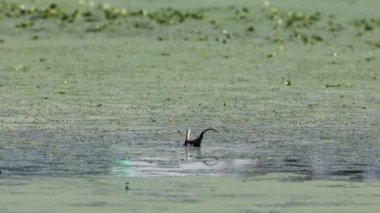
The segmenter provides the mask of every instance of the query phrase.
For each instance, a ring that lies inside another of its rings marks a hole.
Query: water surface
[[[379,139],[380,125],[380,87],[378,82],[380,62],[378,0],[346,1],[235,1],[205,1],[186,4],[172,0],[163,2],[111,0],[109,5],[85,1],[67,1],[57,4],[42,0],[23,5],[13,5],[14,1],[5,1],[0,4],[0,138],[0,212],[204,212],[211,209],[220,212],[374,212],[379,209],[380,149]],[[183,147],[184,130],[190,127],[195,135],[209,127],[217,129],[219,134],[207,133],[201,149]]]

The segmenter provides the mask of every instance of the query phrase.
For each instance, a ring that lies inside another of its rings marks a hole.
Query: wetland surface
[[[66,1],[60,4],[42,1],[0,1],[0,212],[7,212],[153,212],[204,212],[211,209],[221,212],[376,212],[380,195],[380,69],[380,17],[376,0],[292,1],[195,1],[190,4],[172,0],[153,3],[149,1]],[[183,147],[185,129],[192,128],[193,138],[208,126],[217,129],[219,133],[207,132],[200,148]]]

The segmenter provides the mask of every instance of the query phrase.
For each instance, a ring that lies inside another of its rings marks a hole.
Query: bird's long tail
[[[202,138],[203,136],[203,134],[208,131],[210,130],[213,131],[218,132],[218,131],[212,128],[207,128],[209,129],[205,129],[200,135]]]

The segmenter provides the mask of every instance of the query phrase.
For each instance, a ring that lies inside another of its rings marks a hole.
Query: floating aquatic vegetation
[[[266,57],[271,58],[276,58],[276,53],[274,52],[266,55],[268,56]]]
[[[285,19],[285,26],[291,28],[291,27],[298,28],[306,28],[310,27],[320,20],[321,18],[321,14],[318,12],[311,14],[306,14],[302,12],[296,12],[290,11],[292,12],[288,12],[288,14]]]
[[[350,22],[350,24],[356,28],[357,30],[356,36],[361,36],[369,32],[371,32],[375,30],[376,28],[380,26],[380,19],[373,19],[375,18],[367,19],[363,18],[361,19],[357,19]]]
[[[280,43],[295,42],[307,45],[311,45],[329,41],[330,38],[335,38],[343,33],[351,32],[356,30],[358,36],[375,31],[380,25],[380,19],[370,18],[361,18],[349,21],[341,21],[333,15],[323,14],[319,12],[308,12],[300,10],[286,10],[273,7],[266,0],[260,11],[253,8],[232,6],[227,8],[207,8],[192,10],[186,10],[169,7],[155,10],[140,9],[134,10],[127,8],[114,6],[108,3],[97,3],[92,1],[80,0],[78,7],[71,9],[60,3],[45,4],[41,3],[21,4],[3,0],[0,4],[0,22],[7,18],[16,20],[15,28],[26,30],[48,30],[52,27],[68,26],[74,23],[75,31],[79,30],[95,33],[106,31],[123,31],[133,28],[143,30],[153,30],[162,26],[167,27],[184,23],[188,21],[194,21],[205,22],[195,26],[195,29],[189,29],[190,33],[178,36],[185,40],[206,41],[213,37],[217,42],[226,43],[238,36],[257,37],[263,36],[270,42]],[[224,9],[227,15],[223,18],[214,15]],[[230,32],[219,34],[224,29],[229,29]],[[212,25],[212,29],[204,27],[208,24]],[[239,22],[243,27],[237,28]],[[200,33],[191,33],[195,30]],[[54,20],[53,24],[47,22]],[[268,57],[274,57],[271,53]],[[373,43],[376,47],[380,46]]]
[[[125,8],[117,8],[113,7],[108,4],[102,3],[104,4],[99,4],[98,8],[104,13],[104,17],[109,20],[113,20],[119,18],[119,17],[128,16],[128,10]]]
[[[267,16],[270,20],[274,21],[276,27],[282,26],[286,28],[309,28],[321,20],[321,13],[317,12],[313,13],[310,14],[299,11],[283,11],[276,8],[272,8],[268,13]]]
[[[284,80],[284,85],[287,86],[291,86],[292,84],[291,80]]]
[[[107,24],[96,24],[86,29],[87,32],[100,32],[106,29],[108,26]]]
[[[336,83],[334,84],[326,84],[325,87],[328,88],[337,88],[346,87],[350,87],[353,85],[349,83],[346,84],[342,83]]]
[[[324,41],[323,40],[323,39],[320,35],[312,34],[314,35],[309,35],[300,31],[294,30],[293,33],[292,37],[296,39],[297,40],[301,41],[305,44],[312,43],[312,44],[316,43]]]
[[[372,42],[369,43],[376,47],[379,48],[380,48],[380,40]]]
[[[26,22],[23,22],[15,25],[16,28],[28,28],[33,26],[34,24],[34,22],[30,21]]]
[[[131,16],[134,17],[146,17],[149,21],[153,21],[160,25],[171,25],[181,23],[189,19],[196,20],[202,20],[204,17],[204,10],[188,11],[182,11],[177,9],[169,8],[162,9],[155,11],[139,10],[130,12],[125,8],[115,7],[107,3],[97,3],[84,1],[80,1],[81,6],[74,10],[70,10],[58,4],[54,3],[44,7],[38,6],[28,6],[21,4],[5,2],[0,2],[0,18],[3,16],[10,18],[23,18],[22,22],[16,25],[17,28],[29,28],[35,25],[36,20],[59,20],[64,24],[68,24],[76,22],[82,23],[85,22],[100,22],[85,28],[87,32],[99,32],[104,30],[116,20]],[[135,23],[135,28],[149,29],[153,28],[150,22],[140,21]]]
[[[136,12],[132,12],[130,16],[145,16],[152,20],[153,20],[159,24],[166,25],[181,23],[187,20],[187,19],[202,20],[204,17],[204,13],[202,10],[198,10],[194,12],[184,12],[177,9],[174,9],[169,7],[169,8],[162,9],[158,11],[149,12],[146,10],[140,10]]]
[[[248,32],[254,32],[255,30],[256,29],[252,26],[250,26],[245,30]]]
[[[29,70],[30,68],[31,67],[27,66],[19,64],[20,65],[17,65],[13,68],[17,71],[21,71],[25,72]]]
[[[149,30],[153,29],[153,27],[151,23],[147,22],[143,22],[139,21],[140,22],[136,22],[134,25],[135,28],[145,29],[149,29]]]
[[[344,28],[342,24],[334,21],[332,20],[330,20],[327,22],[328,26],[328,31],[333,33],[335,32],[339,32],[343,30]]]

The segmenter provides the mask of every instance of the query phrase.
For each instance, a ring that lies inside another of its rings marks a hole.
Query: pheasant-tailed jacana
[[[218,131],[212,128],[207,128],[209,129],[204,130],[200,135],[199,137],[193,140],[190,140],[190,133],[191,133],[190,129],[186,130],[186,136],[184,146],[188,146],[199,147],[201,146],[201,141],[202,143],[203,136],[205,132],[211,130],[217,132],[218,132]]]

